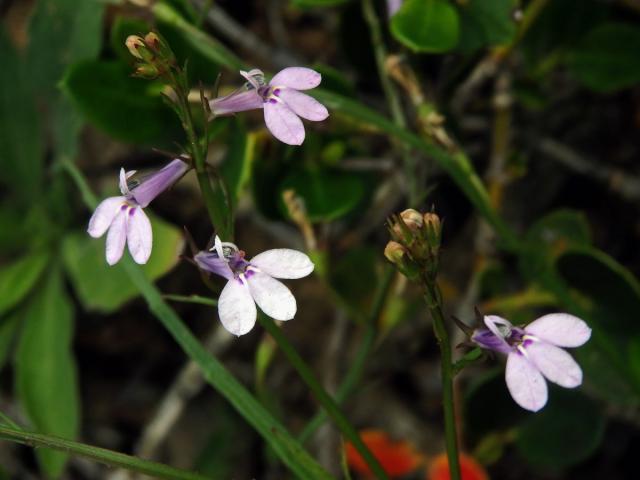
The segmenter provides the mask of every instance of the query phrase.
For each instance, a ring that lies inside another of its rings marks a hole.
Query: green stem
[[[29,432],[0,425],[0,439],[14,442],[38,448],[44,447],[91,459],[109,466],[122,468],[159,478],[178,480],[206,480],[207,477],[194,473],[178,469],[159,463],[131,456],[105,449],[76,442],[52,436]]]
[[[164,294],[163,298],[167,300],[172,301],[187,303],[191,303],[205,305],[215,307],[219,302],[215,299],[198,295],[188,295],[168,294]]]
[[[377,478],[384,479],[388,478],[383,468],[364,443],[355,429],[340,409],[336,402],[321,385],[309,367],[300,356],[274,321],[265,315],[260,313],[257,320],[268,332],[307,385],[316,398],[344,435],[353,445]]]
[[[369,27],[371,39],[380,80],[393,121],[398,128],[406,129],[407,124],[397,90],[393,82],[387,72],[386,63],[388,55],[382,34],[381,24],[371,0],[363,0],[362,5],[363,11],[363,15]],[[418,196],[415,173],[416,163],[407,146],[402,146],[406,177],[409,187],[409,200],[410,206],[415,206],[418,200]]]
[[[434,331],[441,353],[441,370],[442,382],[446,448],[449,465],[451,480],[460,480],[461,476],[458,451],[453,386],[454,369],[452,364],[451,345],[441,305],[441,296],[435,281],[424,281],[424,293],[426,302],[433,321]]]
[[[335,400],[338,404],[342,404],[353,391],[361,379],[368,356],[375,342],[377,331],[376,323],[380,316],[389,292],[395,274],[395,270],[391,266],[387,266],[381,283],[375,295],[372,308],[366,322],[363,338],[358,349],[342,382],[339,386],[335,395]],[[299,441],[303,443],[326,421],[327,415],[325,411],[321,409],[308,423],[298,437]]]

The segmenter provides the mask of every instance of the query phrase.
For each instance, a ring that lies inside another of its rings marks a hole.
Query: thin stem
[[[216,299],[205,297],[198,295],[189,295],[189,296],[174,294],[164,294],[163,298],[170,301],[174,301],[178,302],[199,304],[203,305],[212,306],[212,307],[217,306],[218,302]]]
[[[361,378],[369,354],[375,342],[377,332],[376,323],[381,313],[388,295],[396,271],[389,265],[383,275],[382,282],[375,295],[371,311],[367,319],[362,341],[341,384],[338,388],[334,398],[337,403],[342,404],[353,391]],[[304,443],[327,419],[327,415],[325,411],[321,410],[310,420],[301,433],[298,438],[300,442]]]
[[[259,313],[258,321],[268,332],[315,396],[316,400],[320,403],[344,435],[352,444],[365,461],[371,470],[378,479],[384,479],[388,478],[383,468],[364,443],[355,429],[343,413],[336,402],[321,385],[311,370],[273,320],[265,315]]]
[[[381,25],[373,4],[372,0],[363,0],[362,5],[364,18],[368,25],[380,80],[393,121],[399,128],[406,129],[407,124],[397,90],[387,71],[386,63],[388,55],[382,34]],[[402,146],[407,181],[409,186],[409,202],[411,206],[415,206],[418,198],[417,187],[415,179],[415,172],[416,162],[406,146]]]
[[[433,323],[435,336],[439,344],[441,355],[441,370],[442,382],[446,448],[450,473],[452,480],[461,480],[461,475],[459,461],[455,416],[453,385],[454,369],[452,363],[451,345],[441,306],[441,296],[435,281],[424,281],[424,295]]]
[[[5,425],[10,427],[16,430],[21,430],[23,429],[8,416],[1,411],[0,412],[0,422],[4,423]]]
[[[29,432],[8,427],[0,426],[0,439],[31,446],[35,448],[44,447],[88,458],[110,466],[121,467],[133,471],[156,477],[177,480],[206,480],[207,477],[194,473],[174,468],[166,465],[101,448],[52,436]]]

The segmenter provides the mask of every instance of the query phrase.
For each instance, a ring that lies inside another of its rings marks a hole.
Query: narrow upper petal
[[[87,232],[93,237],[96,238],[100,237],[104,234],[111,224],[116,215],[119,213],[122,206],[126,201],[125,197],[120,196],[116,197],[110,197],[102,201],[95,210],[90,220]]]
[[[581,319],[572,315],[564,313],[556,313],[542,316],[525,327],[526,332],[544,341],[560,347],[577,347],[582,345],[590,339],[591,333],[591,328]]]
[[[505,376],[508,389],[513,399],[523,408],[534,412],[539,410],[546,404],[548,396],[547,385],[542,375],[532,363],[520,353],[516,351],[509,354],[507,360]]]
[[[309,95],[302,93],[294,89],[286,88],[279,89],[278,95],[287,105],[295,113],[301,117],[313,121],[321,121],[326,119],[329,115],[329,113],[325,106]]]
[[[321,74],[311,69],[303,67],[289,67],[280,71],[273,77],[269,83],[272,86],[284,86],[300,90],[305,90],[317,87],[321,81]]]
[[[249,263],[257,267],[263,272],[275,278],[292,279],[302,278],[310,274],[314,269],[314,264],[306,254],[296,250],[295,249],[274,249],[263,252],[251,259]]]
[[[250,291],[255,301],[263,312],[269,316],[277,320],[289,320],[293,318],[297,310],[296,300],[293,295],[287,287],[279,281],[273,278],[266,273],[251,271],[247,279]]]
[[[129,251],[134,260],[139,264],[146,264],[151,254],[153,240],[151,224],[147,216],[141,207],[135,207],[126,212],[127,220],[127,240]]]
[[[220,258],[217,253],[201,251],[194,256],[194,260],[198,265],[202,269],[221,276],[229,280],[233,279],[233,273],[228,263],[224,258]]]
[[[238,336],[248,333],[253,327],[256,321],[257,315],[256,306],[247,286],[238,279],[233,279],[227,282],[218,299],[218,313],[223,326],[231,333]]]
[[[536,341],[531,344],[526,346],[525,349],[529,359],[547,379],[565,388],[574,388],[581,385],[583,376],[582,371],[580,367],[568,352],[556,346],[540,341]]]
[[[506,342],[505,338],[508,337],[513,327],[513,325],[507,320],[498,316],[492,315],[484,316],[484,322],[487,327],[501,342],[504,348],[511,350],[511,346]],[[502,326],[502,330],[498,327]]]
[[[266,126],[276,138],[284,143],[291,145],[299,145],[303,143],[305,136],[305,131],[302,122],[298,116],[281,101],[275,99],[273,99],[264,104],[264,114]]]
[[[106,260],[109,265],[115,265],[122,257],[127,236],[127,209],[121,209],[114,219],[110,226],[106,241]]]

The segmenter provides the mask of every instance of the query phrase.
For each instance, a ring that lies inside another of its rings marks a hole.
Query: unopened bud
[[[135,57],[142,60],[143,59],[142,52],[146,47],[144,40],[140,37],[135,35],[131,35],[126,38],[125,44],[130,53]]]
[[[154,79],[158,77],[160,73],[158,69],[154,65],[150,64],[142,64],[137,67],[133,75],[140,78],[149,79]]]
[[[150,32],[145,35],[144,40],[148,47],[154,50],[159,50],[161,43],[160,37],[154,32]]]
[[[175,62],[175,56],[168,44],[160,35],[155,32],[151,31],[145,35],[144,40],[148,47],[156,53],[162,60],[171,64]]]
[[[426,238],[429,246],[437,251],[440,245],[441,241],[441,236],[442,228],[441,221],[438,215],[431,212],[425,213],[423,218],[426,232]]]
[[[423,217],[421,213],[413,209],[407,209],[400,213],[400,217],[401,217],[405,224],[411,231],[415,232],[421,229],[423,224]]]
[[[384,252],[385,257],[391,262],[395,264],[401,263],[403,258],[407,252],[405,248],[400,243],[393,241],[389,241],[386,246]]]

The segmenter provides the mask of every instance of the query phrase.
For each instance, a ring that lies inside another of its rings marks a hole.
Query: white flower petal
[[[280,100],[272,99],[264,104],[264,112],[265,124],[273,135],[279,140],[286,144],[293,145],[301,145],[305,137],[305,132],[303,124],[299,117]]]
[[[280,86],[284,86],[300,90],[305,90],[317,87],[320,83],[322,78],[320,73],[308,68],[302,67],[289,67],[279,71],[268,84],[275,87]]]
[[[121,259],[126,241],[127,233],[127,210],[120,210],[118,214],[115,217],[109,229],[106,241],[106,260],[109,265],[114,265]]]
[[[326,119],[330,115],[326,107],[314,98],[298,91],[294,89],[286,88],[282,88],[278,95],[294,113],[303,118],[312,121],[321,121]]]
[[[526,346],[525,349],[529,359],[540,371],[548,380],[566,388],[574,388],[578,386],[582,383],[582,371],[580,367],[568,352],[556,346],[542,342],[535,342]]]
[[[296,300],[290,291],[284,284],[265,273],[252,271],[248,277],[247,280],[251,294],[257,304],[263,312],[274,319],[283,321],[293,319],[297,310]]]
[[[119,187],[122,194],[123,195],[129,195],[130,193],[127,182],[128,178],[129,178],[136,172],[134,171],[126,173],[123,167],[120,169],[119,178]]]
[[[95,238],[101,237],[109,227],[125,202],[126,201],[125,197],[119,196],[117,197],[110,197],[102,201],[95,210],[89,222],[88,231],[89,235]]]
[[[126,212],[128,225],[127,226],[127,241],[129,250],[134,260],[139,264],[145,264],[149,259],[152,249],[152,244],[153,240],[151,224],[147,216],[141,207],[135,207]]]
[[[296,279],[304,277],[310,274],[314,269],[314,265],[307,255],[297,250],[284,249],[274,249],[263,252],[254,257],[250,260],[250,264],[256,266],[263,272],[275,278],[292,279]]]
[[[253,327],[256,321],[257,315],[256,306],[247,286],[238,279],[233,279],[228,281],[221,293],[218,302],[218,312],[222,325],[231,333],[238,336],[248,333]]]
[[[548,396],[547,385],[542,375],[534,365],[522,355],[516,351],[508,355],[505,374],[506,383],[512,398],[523,408],[535,412],[541,409],[546,404]]]
[[[526,332],[544,341],[560,347],[577,347],[582,345],[588,341],[591,335],[591,330],[587,324],[579,318],[569,314],[561,313],[555,313],[542,316],[525,327]]]

